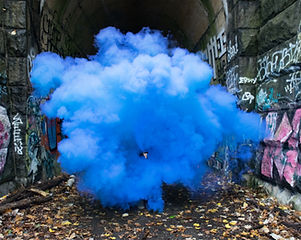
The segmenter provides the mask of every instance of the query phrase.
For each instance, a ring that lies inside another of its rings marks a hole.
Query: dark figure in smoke
[[[147,200],[143,199],[139,201],[138,206],[139,209],[143,209],[147,208]],[[145,159],[148,159],[148,152],[146,151],[142,152],[139,154],[139,157],[141,157]]]

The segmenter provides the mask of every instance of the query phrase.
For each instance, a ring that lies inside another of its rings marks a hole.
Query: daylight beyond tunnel
[[[69,52],[65,50],[63,55],[75,55],[84,57],[95,53],[95,49],[93,43],[94,37],[100,30],[108,26],[114,26],[124,32],[130,31],[135,33],[139,31],[144,27],[161,30],[165,35],[170,34],[176,39],[180,46],[192,50],[206,33],[210,24],[210,19],[213,19],[215,14],[221,11],[223,5],[221,0],[210,1],[212,2],[196,0],[142,0],[101,0],[97,1],[91,0],[80,1],[74,0],[67,0],[65,1],[57,0],[55,1],[45,1],[42,13],[42,19],[40,29],[40,35],[42,46],[42,50],[54,51],[61,46],[72,45]],[[49,49],[43,48],[43,41],[46,37],[54,43],[53,49]],[[49,27],[49,22],[52,22],[53,26]],[[60,43],[55,43],[58,38]]]

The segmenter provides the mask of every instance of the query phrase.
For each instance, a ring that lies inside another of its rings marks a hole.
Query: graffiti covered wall
[[[301,58],[301,17],[295,19],[298,21],[296,35],[282,44],[277,46],[261,56],[258,61],[258,72],[257,79],[260,83],[257,90],[256,99],[256,106],[257,110],[263,113],[263,117],[266,121],[268,131],[270,135],[264,141],[263,148],[263,152],[260,156],[261,165],[260,172],[264,177],[275,182],[287,184],[291,187],[301,190],[301,158],[300,154],[301,140],[300,130],[301,112],[300,104]],[[301,7],[300,1],[296,1],[295,6]]]
[[[244,111],[255,111],[261,114],[267,125],[269,137],[264,140],[256,158],[257,174],[268,180],[297,189],[301,189],[301,173],[300,168],[301,158],[299,153],[300,141],[299,127],[300,123],[301,57],[301,1],[284,1],[275,7],[272,0],[265,1],[228,1],[229,19],[223,29],[227,30],[222,42],[220,33],[207,41],[205,52],[208,61],[215,70],[213,83],[217,82],[227,87],[227,90],[238,97],[238,104]],[[228,143],[222,143],[219,149],[208,162],[214,167],[227,173],[228,161],[239,161],[235,156],[236,150],[231,148]],[[223,71],[219,71],[220,57],[225,57],[226,63],[223,67]],[[225,46],[220,43],[226,42]]]

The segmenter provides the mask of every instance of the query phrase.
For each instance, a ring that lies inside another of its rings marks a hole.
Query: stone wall
[[[39,8],[39,1],[13,0],[1,0],[0,3],[0,75],[0,196],[22,185],[26,185],[34,181],[54,176],[57,170],[56,158],[57,154],[56,148],[57,138],[56,133],[60,137],[60,129],[57,129],[57,120],[46,119],[40,112],[39,107],[40,99],[36,99],[31,96],[32,88],[29,79],[29,75],[34,57],[40,50],[38,35],[36,28],[39,24],[39,18],[36,14]]]
[[[258,159],[260,172],[266,179],[282,184],[295,189],[301,190],[301,168],[300,143],[301,137],[300,132],[301,108],[300,104],[301,62],[301,0],[293,1],[292,0],[280,1],[266,0],[261,2],[263,24],[260,29],[258,36],[259,43],[258,48],[259,53],[256,80],[258,84],[256,91],[256,110],[261,113],[266,122],[270,136],[264,140],[263,151],[258,155]]]
[[[0,117],[1,121],[0,128],[1,142],[1,150],[0,193],[1,195],[12,189],[17,185],[21,184],[25,181],[26,173],[26,166],[24,160],[26,145],[25,141],[26,121],[26,99],[29,94],[28,87],[28,80],[26,70],[27,41],[26,30],[26,1],[14,1],[4,0],[0,2],[1,9],[0,22],[1,26],[0,35],[0,98]]]
[[[229,19],[226,24],[227,34],[227,42],[226,46],[227,60],[224,73],[214,66],[219,65],[219,59],[215,57],[215,63],[209,60],[216,71],[215,78],[218,82],[226,86],[229,92],[236,95],[239,99],[238,104],[241,108],[247,111],[255,111],[261,114],[266,123],[267,132],[269,136],[263,141],[261,148],[256,152],[256,173],[265,179],[296,190],[301,190],[301,170],[300,143],[301,139],[300,130],[301,111],[300,102],[301,62],[301,0],[286,0],[282,1],[270,0],[252,1],[238,0],[236,1],[228,1],[229,11]],[[225,143],[221,148],[222,153],[218,151],[217,156],[224,156],[231,155],[230,147]],[[226,162],[218,164],[222,166],[228,166],[227,159],[223,158]],[[209,47],[211,42],[209,39]]]

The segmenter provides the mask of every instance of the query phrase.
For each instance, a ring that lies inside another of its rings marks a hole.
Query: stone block
[[[299,6],[299,2],[295,2],[295,3],[286,9],[270,20],[263,26],[260,28],[260,32],[258,36],[258,43],[259,53],[261,54],[286,41],[292,38],[297,35],[298,29],[300,23],[301,7]]]
[[[283,191],[279,191],[275,196],[281,204],[285,205],[289,205],[290,204],[290,200],[292,196],[292,194],[289,190],[285,189]]]
[[[4,24],[6,27],[13,28],[26,28],[26,1],[5,1],[4,3],[4,7],[5,11],[3,13],[3,18]]]
[[[5,37],[4,33],[5,34],[3,29],[0,29],[0,55],[3,55],[4,57],[5,53]]]
[[[295,210],[300,211],[301,211],[301,194],[296,194],[291,198],[290,203]]]
[[[13,87],[9,87],[8,90],[10,95],[11,101],[11,106],[10,113],[14,115],[18,114],[26,114],[27,101],[29,93],[28,94],[28,90],[26,87],[22,87],[14,86]]]
[[[22,30],[8,30],[6,31],[7,41],[7,46],[8,56],[13,57],[26,57],[26,30],[24,29],[20,29]]]
[[[239,66],[239,75],[240,77],[255,78],[257,74],[257,71],[255,66],[257,65],[257,57],[238,57],[237,62],[237,63]]]
[[[0,58],[0,81],[6,80],[7,78],[7,73],[5,58]]]
[[[262,0],[260,1],[261,7],[261,17],[263,22],[265,22],[277,15],[277,14],[281,12],[291,5],[293,3],[297,1],[295,0],[280,0],[282,1],[276,0]]]
[[[258,43],[257,38],[258,30],[256,29],[239,29],[238,32],[239,52],[240,56],[256,56],[258,52]]]
[[[11,86],[26,86],[27,84],[27,63],[26,58],[22,57],[9,57],[7,58],[8,62],[8,85]]]
[[[233,10],[233,13],[235,17],[235,28],[259,28],[261,24],[260,11],[260,6],[258,2],[256,1],[239,1],[236,5]]]

